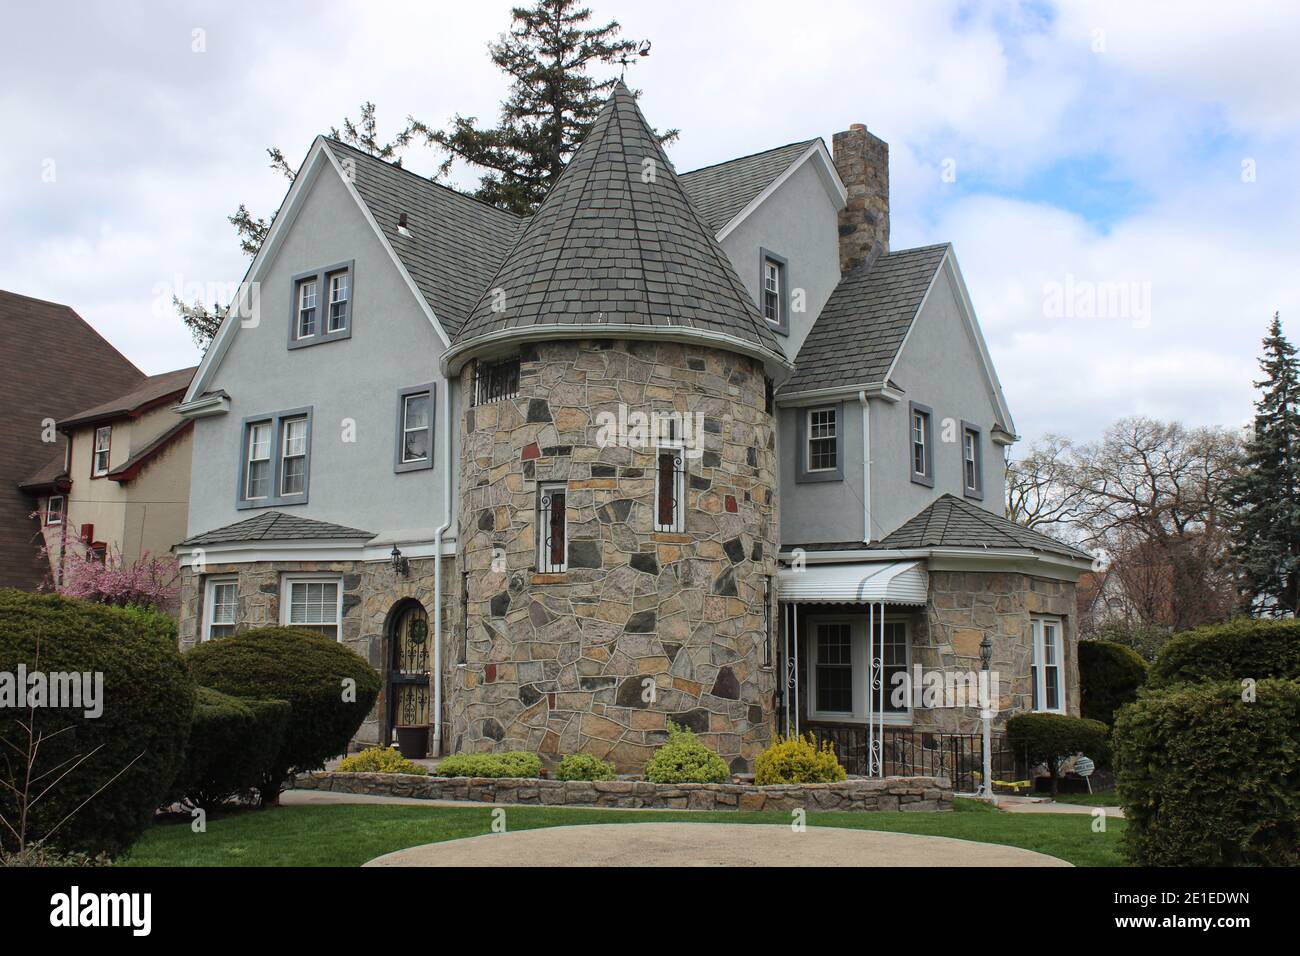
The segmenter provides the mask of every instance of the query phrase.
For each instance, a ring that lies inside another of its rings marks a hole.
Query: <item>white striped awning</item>
[[[798,603],[880,603],[923,606],[927,603],[928,577],[921,561],[898,561],[894,562],[865,562],[846,564],[808,564],[800,570],[789,568],[779,570],[777,577],[777,592],[779,601]]]

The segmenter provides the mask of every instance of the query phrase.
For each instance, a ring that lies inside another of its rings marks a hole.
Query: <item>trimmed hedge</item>
[[[191,732],[184,763],[173,787],[169,802],[213,810],[234,797],[243,796],[259,787],[272,768],[283,744],[291,712],[288,702],[239,699],[204,686],[197,689]]]
[[[1153,687],[1168,687],[1180,683],[1273,678],[1300,679],[1300,620],[1292,619],[1278,620],[1241,618],[1222,624],[1204,626],[1179,633],[1164,645],[1151,671],[1148,683]]]
[[[369,747],[356,754],[345,757],[336,768],[336,772],[363,772],[426,775],[427,771],[425,767],[403,757],[396,748],[390,746],[386,748]]]
[[[668,741],[658,748],[647,764],[645,770],[646,779],[655,783],[727,783],[732,775],[723,759],[700,742],[689,728],[679,726],[670,720],[667,724]]]
[[[755,785],[838,782],[847,779],[847,772],[838,760],[832,743],[827,739],[819,749],[812,735],[787,738],[780,738],[759,754],[755,761]]]
[[[1300,865],[1300,682],[1266,678],[1254,685],[1255,701],[1243,701],[1243,687],[1237,681],[1185,686],[1145,697],[1120,712],[1116,720],[1114,748],[1117,785],[1127,821],[1125,848],[1133,864],[1148,866]]]
[[[441,760],[435,768],[434,775],[441,777],[477,777],[540,778],[542,766],[537,754],[525,752],[503,752],[499,753],[462,753],[450,755]]]
[[[288,701],[291,709],[285,736],[279,753],[260,784],[263,804],[275,803],[289,774],[321,769],[329,758],[344,752],[376,702],[381,683],[379,675],[369,663],[337,641],[310,631],[270,626],[242,632],[198,645],[185,655],[192,673],[199,683],[235,697]]]
[[[613,780],[617,777],[615,765],[589,754],[578,753],[564,756],[557,767],[556,778],[563,781],[582,781]]]
[[[1104,641],[1088,640],[1078,642],[1078,660],[1082,716],[1111,725],[1118,708],[1137,699],[1138,691],[1146,679],[1148,667],[1142,657],[1129,647]]]
[[[0,671],[15,676],[21,663],[30,671],[102,674],[102,715],[87,719],[82,708],[0,708],[0,737],[26,750],[28,734],[21,725],[34,715],[36,732],[50,734],[68,727],[75,729],[41,741],[37,756],[37,773],[91,755],[61,779],[29,813],[27,836],[29,842],[52,832],[51,848],[90,854],[121,854],[140,836],[165,798],[182,763],[193,711],[194,685],[175,646],[173,622],[164,616],[52,596],[0,589]],[[5,745],[5,759],[0,762],[0,777],[20,788],[15,752]],[[16,821],[17,801],[12,791],[0,786],[0,815]],[[12,836],[0,825],[0,843],[10,850],[17,848]]]
[[[1107,742],[1109,728],[1099,721],[1049,713],[1022,713],[1008,719],[1006,727],[1010,744],[1016,753],[1026,752],[1030,765],[1046,763],[1052,783],[1052,793],[1056,794],[1058,782],[1057,760],[1082,752],[1099,764],[1107,764],[1110,757]]]

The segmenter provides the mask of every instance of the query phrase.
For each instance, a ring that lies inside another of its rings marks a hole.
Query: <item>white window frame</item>
[[[929,450],[929,433],[930,422],[929,415],[922,411],[913,409],[911,413],[911,420],[909,450],[911,461],[911,468],[914,475],[927,477],[930,473]],[[920,452],[922,467],[918,469],[916,465],[918,448]],[[920,426],[918,435],[918,425]]]
[[[343,604],[343,578],[340,573],[295,573],[282,575],[280,593],[280,622],[285,627],[299,627],[310,630],[327,625],[292,621],[292,596],[294,586],[316,583],[336,584],[335,625],[337,641],[342,642]]]
[[[314,338],[319,327],[320,310],[319,305],[321,296],[319,279],[315,276],[300,280],[298,287],[297,319],[294,339],[303,340]],[[304,333],[304,317],[307,312],[311,312],[312,331]],[[307,292],[311,290],[311,303],[307,304]]]
[[[769,257],[764,257],[763,262],[762,289],[762,300],[763,314],[766,321],[775,327],[780,327],[783,323],[782,309],[783,309],[782,264]],[[773,318],[767,314],[768,296],[774,297],[776,314]]]
[[[92,462],[92,477],[100,477],[106,475],[110,469],[112,430],[112,425],[104,425],[96,428],[93,435]],[[102,433],[106,440],[102,448],[100,446],[100,437]],[[101,467],[100,458],[102,454],[103,462]]]
[[[327,300],[326,323],[325,332],[329,334],[344,331],[348,325],[350,309],[351,281],[350,271],[346,270],[327,274]],[[339,324],[335,325],[335,305],[340,305],[339,313],[341,320]],[[342,295],[335,295],[341,289]]]
[[[213,639],[211,628],[215,625],[233,627],[237,625],[238,611],[238,580],[236,576],[210,576],[206,578],[204,586],[203,621],[201,640],[206,641]],[[230,584],[236,588],[235,603],[235,620],[228,622],[218,622],[213,620],[213,613],[217,605],[215,595],[216,587]]]
[[[48,526],[59,525],[63,523],[64,510],[66,503],[65,495],[52,495],[47,498],[46,506],[45,525]],[[59,501],[59,508],[56,514],[53,507],[55,501]]]
[[[432,457],[432,419],[433,407],[431,390],[423,390],[403,394],[402,399],[401,443],[399,450],[402,464],[424,463],[430,461]],[[426,449],[426,455],[409,459],[406,454],[406,437],[415,432],[425,432],[427,436]],[[409,405],[412,399],[423,398],[426,403],[426,424],[418,427],[409,426]]]
[[[279,479],[279,498],[297,498],[305,495],[307,490],[307,461],[310,437],[310,419],[304,415],[286,416],[280,423],[281,438],[279,452],[280,458],[278,471]],[[290,492],[285,490],[285,483],[288,476],[287,463],[292,459],[302,459],[302,478],[303,486],[301,490]],[[289,454],[292,425],[302,423],[301,450],[298,454]]]
[[[686,458],[681,443],[668,441],[660,444],[656,449],[654,464],[655,483],[653,505],[654,531],[665,533],[681,533],[684,529],[684,520],[686,500]],[[660,465],[660,459],[663,454],[674,454],[677,460],[674,468],[672,493],[674,502],[672,521],[668,523],[661,523],[659,519],[659,505],[662,481]]]
[[[835,472],[840,469],[839,454],[840,445],[839,440],[839,405],[812,407],[805,411],[804,471],[808,474]],[[829,466],[818,467],[814,468],[812,464],[813,458],[812,454],[813,442],[828,440],[832,442],[835,462]],[[817,414],[830,414],[832,432],[828,435],[815,435],[813,417]]]
[[[275,471],[272,455],[272,447],[275,441],[275,422],[271,419],[264,421],[249,423],[246,430],[245,465],[245,484],[243,498],[247,501],[261,501],[269,499],[275,483]],[[266,494],[255,496],[251,494],[252,465],[263,461],[267,462]],[[254,450],[258,443],[255,437],[259,429],[266,429],[265,456],[254,458]]]
[[[963,429],[963,476],[965,490],[978,492],[980,488],[979,477],[979,463],[978,434],[968,429]]]
[[[808,704],[809,719],[845,723],[867,723],[868,713],[866,697],[869,671],[868,640],[868,615],[864,608],[863,613],[852,615],[817,615],[809,617],[807,625],[809,653],[805,693]],[[818,711],[816,679],[819,652],[818,625],[825,623],[849,623],[851,627],[851,660],[853,699],[853,710],[849,712]],[[903,629],[905,654],[904,667],[910,676],[912,665],[912,620],[906,615],[886,614],[884,620],[885,626],[901,625]],[[881,713],[880,720],[884,725],[911,726],[913,719],[912,696],[908,693],[903,711]],[[886,678],[884,689],[885,699],[889,700],[894,688]]]
[[[536,524],[537,551],[536,556],[538,573],[562,573],[567,571],[567,546],[568,542],[567,511],[568,498],[567,491],[567,483],[559,482],[538,484],[538,518]],[[563,519],[564,535],[564,546],[561,560],[557,565],[549,560],[549,554],[551,549],[550,522],[549,518],[553,511],[553,501],[544,513],[541,508],[542,499],[556,491],[563,491],[565,506]]]
[[[1031,708],[1034,712],[1066,714],[1066,691],[1064,655],[1064,621],[1061,617],[1043,616],[1032,616],[1031,620],[1032,636],[1032,652],[1030,669],[1031,691]],[[1054,662],[1050,666],[1055,669],[1058,707],[1052,708],[1046,707],[1047,680],[1044,650],[1047,643],[1049,629],[1052,633],[1051,645],[1054,651]]]

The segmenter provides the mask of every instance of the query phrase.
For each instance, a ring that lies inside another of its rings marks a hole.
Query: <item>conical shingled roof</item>
[[[627,87],[619,81],[582,144],[453,340],[447,363],[456,368],[475,347],[502,340],[612,334],[683,339],[724,336],[718,344],[787,365],[781,347],[708,228],[701,222],[676,174]]]

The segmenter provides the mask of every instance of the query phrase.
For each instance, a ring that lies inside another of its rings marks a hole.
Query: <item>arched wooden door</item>
[[[390,623],[388,673],[388,740],[392,742],[394,731],[399,738],[416,736],[408,731],[428,728],[431,712],[430,685],[431,643],[427,613],[421,605],[412,601],[404,604],[395,611]]]

